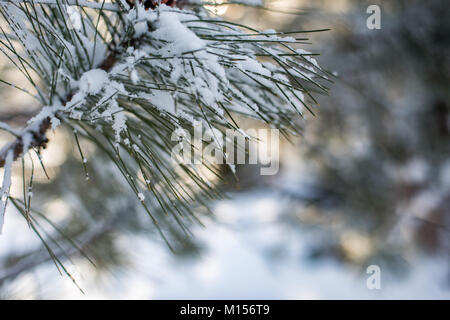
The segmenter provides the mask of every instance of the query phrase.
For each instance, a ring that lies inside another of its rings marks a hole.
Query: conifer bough
[[[1,78],[2,83],[26,92],[34,98],[42,109],[21,129],[13,129],[6,123],[0,123],[0,129],[13,135],[14,139],[0,149],[0,165],[4,170],[1,194],[0,231],[8,198],[14,200],[10,194],[12,163],[32,150],[38,153],[49,142],[46,135],[48,130],[55,129],[61,125],[71,129],[87,175],[86,157],[83,152],[83,141],[90,141],[109,158],[123,177],[124,182],[134,194],[159,230],[158,220],[152,212],[158,208],[184,228],[184,221],[199,221],[190,205],[207,205],[210,200],[220,196],[214,183],[205,178],[195,165],[175,165],[170,161],[171,150],[178,142],[170,139],[172,133],[180,129],[192,131],[193,123],[200,121],[204,127],[222,131],[229,129],[241,132],[235,118],[244,117],[259,119],[287,134],[300,132],[299,122],[305,110],[310,110],[309,104],[316,104],[313,93],[326,93],[327,72],[323,71],[313,58],[312,54],[300,48],[306,42],[305,31],[279,32],[272,30],[261,31],[217,17],[199,0],[192,1],[154,0],[141,1],[33,0],[0,0],[1,19],[5,22],[0,27],[0,49],[5,58],[26,78],[34,89],[32,93]],[[32,211],[24,184],[22,207],[27,217]],[[219,177],[219,168],[205,161],[204,167]],[[254,0],[231,2],[259,6]]]

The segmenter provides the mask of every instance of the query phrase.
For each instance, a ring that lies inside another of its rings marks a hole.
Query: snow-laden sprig
[[[170,140],[171,133],[180,128],[191,130],[194,122],[202,121],[207,128],[241,130],[232,116],[239,115],[259,119],[284,132],[299,133],[298,120],[315,100],[311,92],[326,92],[327,88],[321,83],[328,78],[310,53],[298,48],[307,39],[294,37],[304,31],[284,33],[268,30],[263,32],[235,23],[210,16],[206,10],[194,10],[167,7],[163,5],[150,10],[139,2],[131,8],[126,2],[102,2],[55,0],[0,0],[0,11],[9,28],[0,27],[0,50],[28,80],[35,89],[34,97],[43,105],[41,110],[20,132],[3,124],[0,128],[15,133],[15,140],[0,149],[0,164],[5,170],[2,193],[7,199],[12,163],[31,149],[37,151],[48,143],[46,132],[63,124],[73,130],[77,146],[85,164],[87,160],[84,156],[79,136],[91,141],[107,155],[120,171],[134,194],[159,228],[158,222],[152,213],[152,208],[158,207],[173,216],[183,229],[186,217],[197,220],[190,207],[191,203],[204,204],[220,195],[215,186],[201,175],[195,166],[183,165],[176,168],[170,163],[170,153],[176,142]],[[218,176],[218,168],[205,162],[206,167]],[[29,209],[24,188],[24,207]]]

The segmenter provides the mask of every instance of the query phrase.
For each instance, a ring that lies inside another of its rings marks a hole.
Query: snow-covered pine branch
[[[315,100],[311,92],[326,92],[327,88],[320,83],[328,78],[309,53],[297,47],[307,39],[295,39],[295,34],[303,31],[284,33],[268,30],[263,32],[212,16],[205,9],[190,10],[187,1],[183,1],[183,8],[139,1],[131,6],[125,1],[101,2],[62,0],[0,0],[0,12],[8,27],[8,31],[1,27],[0,50],[28,80],[35,90],[34,96],[42,105],[41,111],[29,121],[24,129],[15,132],[15,139],[0,150],[0,166],[4,166],[2,219],[9,193],[12,162],[32,148],[38,150],[48,142],[46,132],[62,124],[72,129],[85,164],[85,160],[78,139],[79,135],[90,141],[106,154],[121,173],[128,186],[159,228],[157,220],[151,212],[154,207],[160,207],[183,227],[182,218],[198,219],[189,207],[190,203],[205,204],[219,195],[217,189],[193,166],[173,167],[170,163],[170,152],[175,143],[169,139],[171,133],[180,128],[191,130],[195,121],[203,122],[208,127],[223,131],[227,129],[239,130],[231,115],[236,114],[261,120],[286,132],[299,132],[298,120]],[[160,1],[174,6],[176,1]],[[183,205],[174,205],[175,201],[183,202]],[[10,129],[5,124],[0,129]]]

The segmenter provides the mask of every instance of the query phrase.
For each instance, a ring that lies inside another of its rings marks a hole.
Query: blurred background
[[[115,183],[117,175],[94,146],[84,143],[90,180],[86,181],[81,160],[69,133],[59,129],[51,135],[49,146],[42,155],[50,181],[42,168],[35,168],[34,202],[41,232],[67,269],[59,273],[36,233],[30,231],[24,218],[10,204],[3,234],[0,238],[0,299],[107,299],[307,299],[450,298],[450,9],[446,0],[420,1],[416,0],[370,1],[342,0],[280,0],[265,2],[270,11],[227,4],[211,8],[217,15],[261,29],[292,30],[332,29],[330,31],[307,34],[312,44],[301,48],[321,55],[316,57],[320,65],[336,75],[329,96],[320,97],[315,117],[308,116],[302,135],[291,142],[282,141],[280,149],[280,173],[274,176],[260,176],[258,166],[236,166],[238,182],[230,180],[223,187],[229,198],[212,203],[212,214],[199,207],[203,227],[196,224],[185,231],[176,226],[167,230],[174,252],[170,251],[132,195]],[[34,103],[28,96],[0,84],[0,120],[20,127],[33,113]],[[368,5],[377,4],[381,9],[381,29],[369,30],[366,25]],[[368,265],[378,265],[381,271],[381,290],[369,290],[366,285]],[[20,84],[19,76],[3,57],[0,63],[1,76]],[[242,120],[238,123],[244,127],[254,127],[260,124]],[[73,239],[93,263],[73,246]],[[12,194],[21,194],[21,184]],[[1,135],[2,144],[11,137]],[[73,278],[84,293],[72,282]]]

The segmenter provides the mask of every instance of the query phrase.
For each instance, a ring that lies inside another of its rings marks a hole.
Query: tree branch
[[[0,151],[0,168],[4,166],[6,158],[10,150],[13,150],[13,161],[17,160],[20,155],[32,148],[36,147],[41,148],[41,147],[45,148],[49,138],[46,137],[46,131],[50,128],[51,124],[51,120],[49,117],[45,117],[38,125],[34,125],[23,130],[21,135],[17,137],[15,141],[9,143],[3,147]],[[31,141],[28,146],[28,150],[24,150],[24,139],[26,135],[31,135]]]
[[[22,130],[21,134],[17,136],[16,140],[5,145],[0,151],[0,168],[4,167],[6,158],[10,150],[13,150],[13,161],[17,160],[21,155],[25,153],[30,149],[35,147],[40,148],[45,148],[49,140],[46,135],[46,133],[51,127],[51,117],[44,117],[40,122],[31,125]],[[118,51],[113,50],[105,59],[101,65],[98,68],[107,72],[110,71],[117,61],[117,57]],[[72,92],[63,100],[63,105],[70,101],[73,96]],[[31,140],[27,146],[24,145],[25,136],[31,136]],[[53,115],[61,120],[61,117],[56,114]]]

